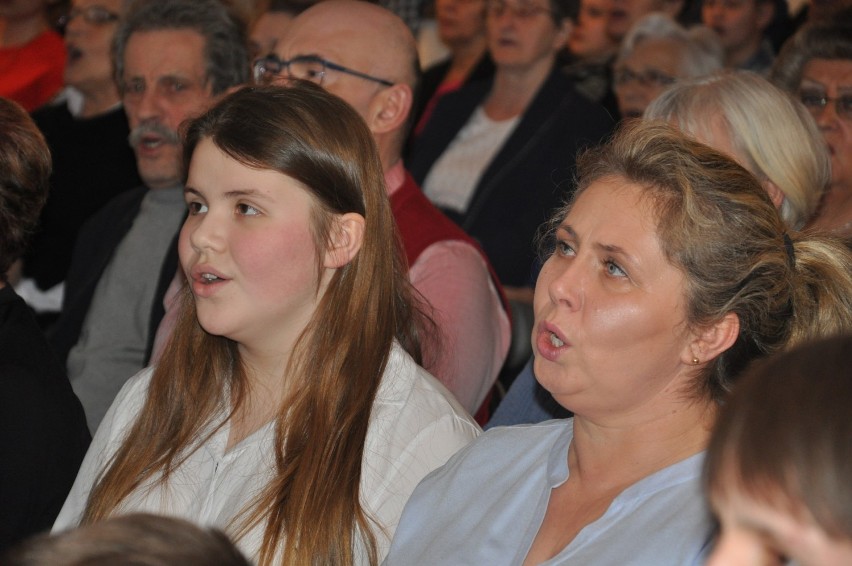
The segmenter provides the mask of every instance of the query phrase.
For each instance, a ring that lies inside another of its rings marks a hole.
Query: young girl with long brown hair
[[[179,253],[187,284],[183,289],[180,320],[158,366],[143,371],[123,388],[99,429],[55,529],[131,511],[144,511],[177,516],[225,529],[248,555],[261,564],[376,564],[385,553],[405,501],[419,480],[477,434],[476,425],[433,378],[416,364],[421,316],[412,300],[372,136],[356,112],[339,99],[308,83],[287,87],[251,87],[233,93],[188,126],[185,147],[188,176],[185,191],[189,214],[180,236]]]

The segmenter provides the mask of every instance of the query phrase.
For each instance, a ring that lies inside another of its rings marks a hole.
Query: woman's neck
[[[487,48],[487,43],[485,38],[481,36],[477,37],[465,43],[453,46],[453,55],[450,63],[450,67],[443,81],[444,83],[460,82],[465,80],[481,59]]]
[[[287,382],[286,375],[290,352],[251,350],[240,345],[240,360],[243,366],[246,380],[245,395],[231,420],[227,449],[231,448],[275,418],[287,392]]]
[[[553,66],[553,57],[523,69],[499,68],[495,75],[494,83],[483,107],[488,117],[497,121],[510,119],[523,114],[549,75]]]
[[[26,44],[37,37],[49,27],[48,23],[44,17],[36,18],[6,19],[0,19],[0,46],[7,47],[12,47]]]
[[[650,418],[613,421],[587,419],[581,416],[574,416],[574,435],[569,452],[569,465],[572,477],[582,482],[590,480],[599,485],[628,486],[643,478],[700,452],[705,449],[717,412],[717,405],[710,401],[696,401],[692,403],[685,402],[673,410],[662,411]],[[611,465],[615,461],[619,462],[618,466]]]

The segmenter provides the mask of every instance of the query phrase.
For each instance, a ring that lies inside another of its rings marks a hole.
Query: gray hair
[[[785,43],[773,65],[770,74],[770,78],[776,85],[789,92],[794,92],[799,88],[804,68],[809,61],[816,58],[834,60],[852,60],[852,26],[848,23],[840,24],[816,23],[805,25]]]
[[[714,124],[721,125],[737,154],[735,158],[762,182],[771,181],[785,196],[780,212],[787,226],[800,230],[814,213],[823,191],[830,181],[830,159],[821,134],[812,117],[802,104],[763,78],[753,73],[738,71],[678,82],[662,94],[645,110],[644,118],[660,119],[675,123],[683,131],[697,137],[707,138]]]
[[[214,94],[222,93],[229,88],[247,82],[249,78],[249,58],[245,23],[232,15],[220,0],[135,0],[117,30],[113,45],[113,56],[117,83],[123,91],[124,58],[125,50],[130,37],[134,32],[165,30],[194,30],[205,38],[206,78]]]
[[[694,26],[688,30],[663,13],[655,12],[643,17],[636,22],[624,38],[617,59],[617,63],[629,57],[638,45],[647,40],[668,40],[677,42],[682,46],[680,53],[680,73],[687,78],[695,77],[709,74],[722,68],[724,51],[718,38],[710,29],[703,26]]]

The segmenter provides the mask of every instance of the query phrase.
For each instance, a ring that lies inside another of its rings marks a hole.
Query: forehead
[[[663,4],[662,0],[613,0],[613,4],[628,10],[637,18],[644,14],[659,10],[662,8]]]
[[[852,89],[852,60],[811,59],[805,66],[802,74],[803,80],[809,80],[820,83],[826,86],[835,86],[839,88]]]
[[[596,10],[596,11],[609,9],[611,4],[610,0],[582,0],[580,3],[581,11],[586,12],[590,10]]]
[[[347,22],[335,14],[320,10],[309,10],[296,18],[289,32],[276,48],[276,54],[285,59],[300,55],[317,54],[337,63],[345,64],[376,53],[371,46],[372,38],[377,34],[360,18],[355,17]]]
[[[583,225],[587,220],[596,219],[596,222],[616,227],[621,231],[632,232],[637,238],[639,234],[644,234],[656,241],[657,213],[647,189],[620,176],[613,175],[602,177],[592,182],[579,194],[565,219],[573,225]]]
[[[293,19],[291,14],[283,12],[266,12],[259,17],[252,28],[251,36],[275,37],[280,39],[286,35],[285,33]]]
[[[71,6],[79,8],[85,8],[91,6],[101,6],[113,12],[119,13],[123,12],[123,5],[126,0],[71,0]]]
[[[679,68],[680,59],[678,42],[668,39],[659,39],[655,38],[645,40],[636,45],[633,50],[622,62],[633,67],[650,68],[658,69],[671,74],[675,73]]]
[[[125,78],[133,76],[145,76],[151,78],[172,75],[189,77],[203,75],[206,70],[204,58],[205,38],[199,33],[190,29],[180,29],[176,30],[135,31],[129,38],[125,51]]]

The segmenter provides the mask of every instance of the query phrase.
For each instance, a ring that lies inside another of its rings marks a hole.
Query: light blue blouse
[[[523,562],[543,520],[551,489],[563,483],[569,475],[567,453],[573,434],[573,419],[564,419],[535,424],[492,429],[451,458],[446,465],[429,474],[417,487],[405,508],[385,565],[515,565]],[[701,492],[700,480],[703,457],[702,452],[646,477],[617,496],[603,516],[583,529],[565,549],[545,564],[550,565],[651,565],[655,566],[703,564],[713,536],[713,524]]]

